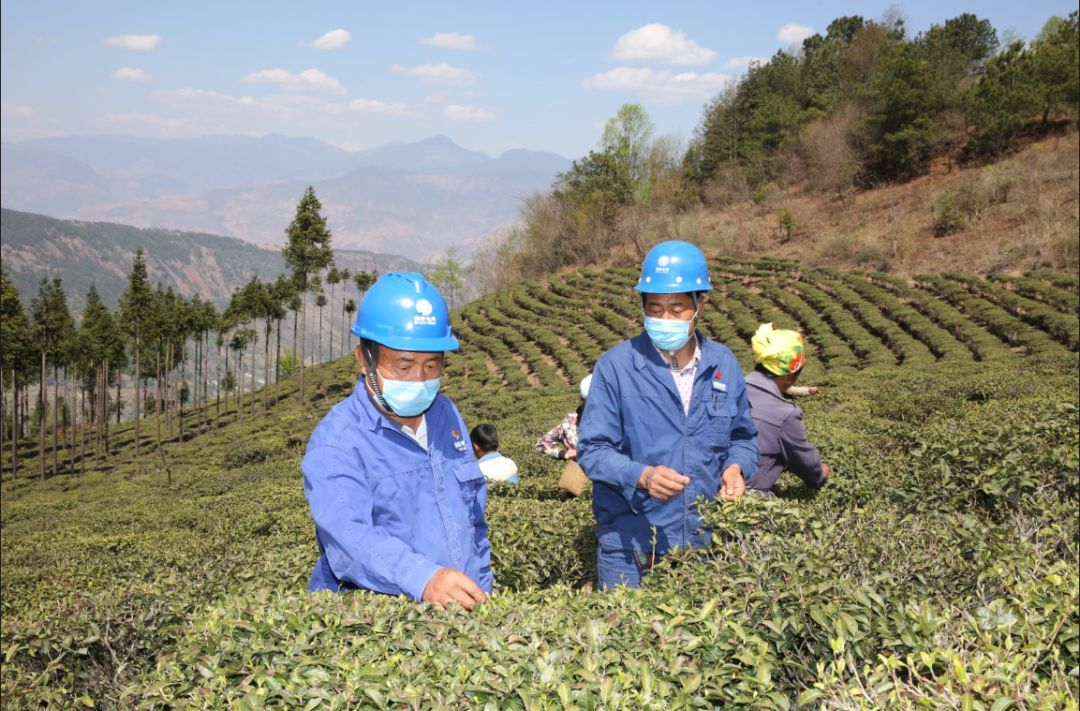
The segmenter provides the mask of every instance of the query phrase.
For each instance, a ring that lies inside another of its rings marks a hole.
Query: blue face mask
[[[382,396],[386,403],[395,414],[404,417],[412,417],[422,414],[432,405],[439,391],[440,385],[440,378],[422,381],[403,381],[390,379],[382,377]]]
[[[690,337],[690,330],[692,321],[688,321],[650,317],[646,316],[644,323],[645,330],[655,347],[662,351],[670,353],[678,350],[687,343]]]

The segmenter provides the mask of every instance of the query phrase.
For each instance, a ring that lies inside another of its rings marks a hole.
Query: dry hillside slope
[[[843,202],[797,184],[774,188],[758,205],[750,201],[723,208],[702,208],[683,217],[679,231],[712,252],[735,257],[777,256],[798,259],[809,265],[865,268],[909,274],[957,271],[983,273],[1047,268],[1073,272],[1080,266],[1080,199],[1078,139],[1075,129],[1029,145],[1004,160],[986,166],[962,166],[944,161],[934,165],[929,174],[907,182],[859,192]],[[789,240],[780,220],[785,208],[795,221]],[[938,236],[946,222],[953,232]]]

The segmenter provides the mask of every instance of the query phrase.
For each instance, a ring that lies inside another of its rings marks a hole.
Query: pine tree
[[[90,388],[91,398],[94,402],[94,412],[92,419],[96,426],[95,445],[99,452],[103,450],[108,454],[107,431],[108,418],[107,406],[110,360],[115,367],[123,353],[123,340],[116,321],[101,300],[95,285],[92,284],[87,294],[87,302],[80,327],[81,336],[80,340],[88,361],[93,364],[94,379]]]
[[[45,432],[48,407],[46,400],[47,372],[48,362],[52,362],[55,370],[58,366],[61,347],[74,328],[63,290],[61,280],[58,276],[51,283],[46,279],[42,279],[38,293],[31,302],[32,334],[40,356],[40,376],[38,406],[39,412],[39,474],[41,479],[45,479]],[[58,402],[56,380],[54,376],[53,429],[53,473],[56,474],[56,443],[58,424]]]
[[[10,418],[11,450],[12,476],[18,473],[17,443],[20,431],[19,410],[19,383],[18,374],[26,371],[33,357],[30,326],[14,283],[10,280],[5,270],[0,267],[0,460],[3,455],[3,441],[7,420],[3,408],[6,403],[6,383],[10,382],[13,394]]]
[[[150,327],[153,313],[153,294],[149,280],[142,248],[138,247],[127,286],[120,300],[121,324],[126,336],[130,339],[133,346],[135,375],[135,409],[134,413],[135,433],[135,457],[141,468],[140,451],[141,389],[141,366],[144,332]]]
[[[285,231],[289,241],[282,253],[298,284],[301,295],[300,383],[299,396],[301,405],[305,404],[304,371],[306,331],[306,296],[309,289],[311,276],[316,275],[329,266],[333,258],[333,254],[330,244],[332,235],[326,225],[326,220],[320,213],[322,206],[315,194],[314,189],[309,186],[297,206],[295,217]]]

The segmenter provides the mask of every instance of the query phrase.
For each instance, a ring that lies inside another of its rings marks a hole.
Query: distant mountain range
[[[209,234],[156,229],[144,229],[118,224],[61,220],[2,208],[0,212],[0,255],[4,268],[15,282],[25,307],[36,293],[41,279],[61,275],[68,299],[76,310],[81,310],[89,285],[95,284],[105,303],[114,308],[125,287],[137,247],[144,247],[150,279],[188,298],[197,293],[221,306],[227,302],[234,289],[255,275],[270,281],[287,270],[279,252],[255,246],[235,238]],[[381,273],[397,270],[419,271],[424,266],[405,257],[352,250],[335,250],[336,264],[353,272],[374,269]]]
[[[137,226],[223,234],[263,246],[282,246],[285,229],[306,186],[313,185],[324,206],[336,247],[406,255],[422,261],[432,260],[453,244],[466,257],[480,240],[516,222],[523,197],[549,188],[557,173],[569,167],[569,161],[553,153],[512,149],[495,158],[462,148],[443,135],[412,143],[395,143],[353,153],[313,139],[269,135],[264,137],[217,136],[171,141],[125,136],[60,137],[1,144],[0,203],[7,208],[82,220],[102,220]]]

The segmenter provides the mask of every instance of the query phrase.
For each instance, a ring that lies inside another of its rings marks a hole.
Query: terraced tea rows
[[[469,424],[498,423],[504,453],[518,461],[522,483],[489,485],[487,511],[495,588],[491,601],[470,615],[367,593],[309,595],[305,580],[318,554],[298,472],[303,446],[320,416],[356,384],[356,364],[350,357],[309,370],[310,387],[319,394],[314,412],[297,407],[295,378],[282,383],[283,400],[264,418],[219,421],[221,430],[170,445],[171,484],[154,459],[137,464],[117,456],[115,469],[38,482],[25,478],[3,481],[2,698],[4,709],[55,707],[627,709],[754,708],[1077,708],[1080,655],[1080,480],[1076,277],[1035,272],[1019,277],[921,276],[911,281],[884,274],[801,269],[792,262],[724,260],[713,262],[714,290],[703,312],[702,330],[730,346],[749,370],[749,338],[763,320],[804,331],[813,350],[806,381],[823,385],[822,394],[802,401],[809,433],[834,471],[828,486],[812,493],[790,474],[781,478],[776,501],[698,502],[714,540],[709,550],[676,552],[652,570],[641,589],[595,594],[595,528],[589,493],[573,499],[557,486],[561,463],[534,452],[535,439],[579,404],[576,385],[606,349],[642,329],[633,269],[588,270],[520,284],[457,310],[452,318],[463,347],[449,358],[443,384]],[[119,427],[116,442],[130,440],[130,430]]]
[[[1022,277],[994,276],[988,279],[960,275],[920,276],[911,282],[880,273],[843,273],[828,269],[801,269],[794,263],[778,260],[743,261],[714,260],[714,289],[703,310],[702,331],[730,346],[747,369],[751,364],[748,341],[761,321],[804,332],[820,367],[829,372],[881,366],[921,368],[936,362],[983,361],[1013,355],[1066,351],[1075,353],[1080,343],[1080,309],[1075,278],[1034,272]],[[553,277],[545,284],[533,280],[465,306],[458,314],[459,330],[468,346],[460,358],[451,358],[451,373],[469,383],[501,382],[507,386],[565,387],[578,381],[606,348],[639,331],[641,316],[633,289],[638,274],[630,269],[612,269],[604,271],[589,270]]]

